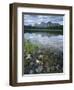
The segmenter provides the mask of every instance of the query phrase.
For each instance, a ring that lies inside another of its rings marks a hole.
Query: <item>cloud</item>
[[[63,24],[63,16],[57,15],[36,15],[24,14],[24,25],[30,25],[28,24],[32,25],[37,24],[35,23],[40,24],[41,22],[45,22],[46,23],[50,21],[50,22],[55,23]]]

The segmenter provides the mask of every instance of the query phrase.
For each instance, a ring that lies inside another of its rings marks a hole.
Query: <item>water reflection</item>
[[[31,43],[39,45],[40,44],[44,47],[51,47],[56,48],[60,50],[63,50],[63,35],[58,35],[45,33],[25,33],[24,35],[24,39],[29,40],[30,40]]]
[[[48,73],[62,73],[63,71],[63,35],[54,34],[44,33],[39,33],[35,32],[37,33],[25,33],[24,36],[24,74],[33,74]]]

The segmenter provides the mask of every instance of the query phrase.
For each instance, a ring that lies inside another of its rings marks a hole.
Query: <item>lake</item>
[[[25,33],[24,35],[24,39],[28,40],[32,43],[38,45],[38,46],[41,45],[41,46],[46,48],[47,47],[51,47],[56,48],[60,50],[63,50],[63,35],[58,35],[45,33]]]
[[[33,74],[48,73],[59,73],[63,72],[63,35],[59,34],[54,34],[53,32],[53,34],[46,32],[48,33],[44,32],[43,33],[39,32],[32,32],[34,33],[29,32],[28,33],[24,33],[24,74]]]

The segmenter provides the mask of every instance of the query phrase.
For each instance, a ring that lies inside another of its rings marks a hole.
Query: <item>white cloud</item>
[[[28,24],[32,25],[36,23],[38,24],[42,22],[45,22],[46,23],[50,21],[50,22],[55,23],[63,24],[63,16],[57,15],[35,15],[31,14],[33,15],[28,14],[24,14],[24,25],[28,25]]]

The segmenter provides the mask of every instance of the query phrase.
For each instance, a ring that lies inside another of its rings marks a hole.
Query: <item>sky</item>
[[[24,25],[31,25],[40,24],[42,22],[48,23],[46,22],[58,23],[62,25],[63,25],[63,16],[61,15],[40,15],[28,14],[24,14]]]

